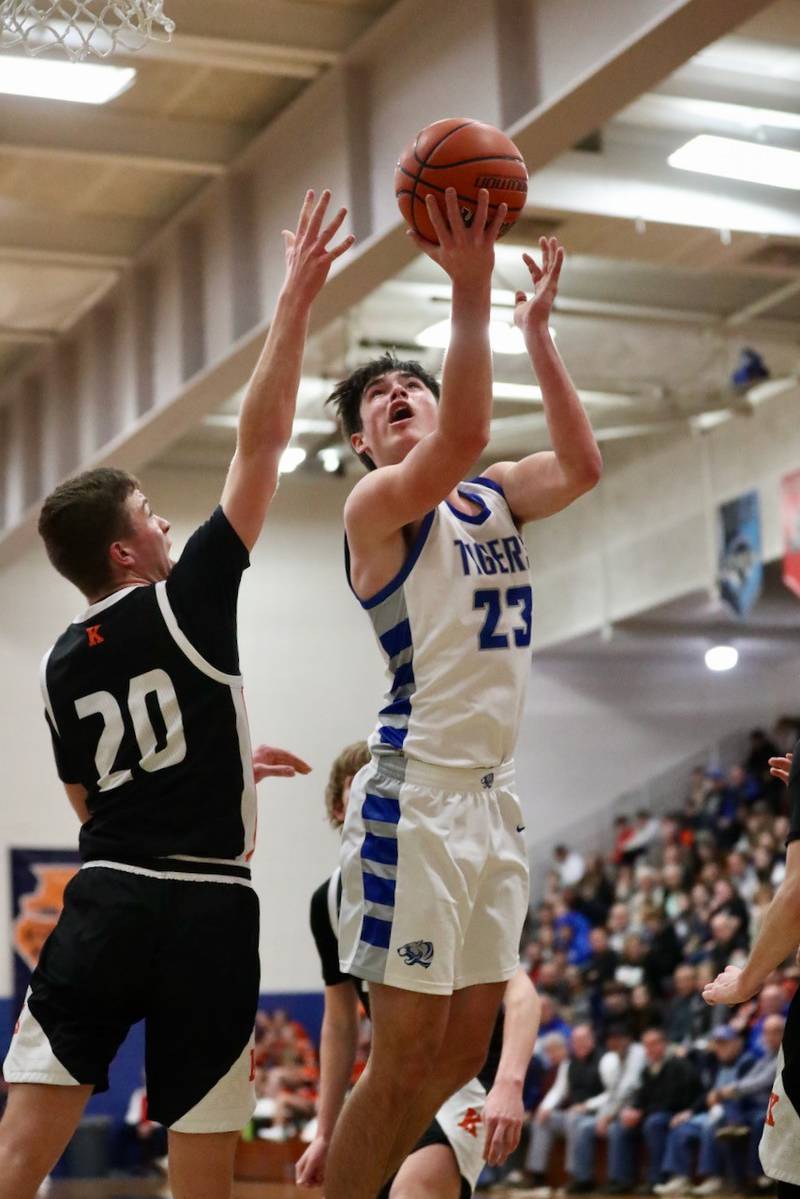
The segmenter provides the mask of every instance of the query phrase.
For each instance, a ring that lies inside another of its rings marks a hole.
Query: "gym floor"
[[[46,1192],[47,1199],[170,1199],[170,1192],[165,1183],[155,1180],[118,1179],[106,1181],[80,1181],[53,1183]],[[233,1199],[297,1199],[301,1196],[306,1196],[310,1199],[321,1199],[322,1193],[318,1190],[301,1190],[291,1185],[273,1184],[257,1182],[235,1183]],[[523,1199],[527,1192],[516,1190],[491,1192],[492,1199]]]

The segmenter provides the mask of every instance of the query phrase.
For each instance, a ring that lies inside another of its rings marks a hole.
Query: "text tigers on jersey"
[[[524,541],[518,536],[491,539],[485,542],[454,540],[454,545],[459,549],[462,571],[465,576],[473,574],[482,575],[512,574],[516,572],[526,572],[529,568],[527,551]]]

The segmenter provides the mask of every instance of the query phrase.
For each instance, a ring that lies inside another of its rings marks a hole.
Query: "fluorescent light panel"
[[[743,181],[796,190],[800,190],[800,151],[789,150],[746,141],[703,134],[692,139],[668,157],[669,165],[678,169],[714,175]]]
[[[97,105],[106,103],[120,94],[132,84],[136,75],[135,68],[124,68],[101,64],[73,63],[23,57],[0,55],[0,93]]]

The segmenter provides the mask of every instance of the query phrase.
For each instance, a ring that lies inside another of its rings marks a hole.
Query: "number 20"
[[[172,681],[167,673],[159,669],[155,669],[130,679],[127,704],[141,757],[138,764],[144,771],[153,772],[177,764],[186,756],[186,745],[181,712]],[[102,716],[103,726],[95,755],[99,791],[110,791],[133,778],[130,769],[114,771],[112,768],[118,754],[125,732],[123,711],[117,700],[109,691],[99,691],[76,700],[75,709],[80,719],[95,715]],[[162,716],[166,730],[166,745],[157,750],[157,735],[147,708],[147,695],[154,695]]]
[[[481,589],[474,593],[474,609],[487,608],[484,624],[479,636],[479,646],[480,650],[508,648],[509,644],[508,635],[495,633],[502,613],[501,599],[502,593],[496,589]],[[532,616],[532,590],[530,585],[508,588],[505,593],[506,607],[520,607],[523,624],[512,629],[515,645],[520,647],[529,646],[531,642]]]

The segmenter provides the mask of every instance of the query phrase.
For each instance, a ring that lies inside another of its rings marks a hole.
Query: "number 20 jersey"
[[[165,857],[211,860],[243,866],[252,854],[255,832],[255,783],[236,641],[236,604],[241,574],[248,564],[247,552],[220,508],[192,536],[166,582],[123,589],[92,605],[69,626],[45,657],[40,677],[59,775],[64,783],[81,783],[87,790],[90,819],[81,829],[80,848],[83,861],[107,860],[145,866]]]
[[[525,545],[500,486],[483,476],[459,486],[459,494],[477,506],[478,512],[463,513],[446,501],[426,516],[399,574],[371,599],[360,601],[370,617],[384,657],[391,683],[369,744],[373,754],[402,753],[414,759],[445,767],[490,768],[512,759],[525,699],[531,657],[532,597],[529,562]]]

